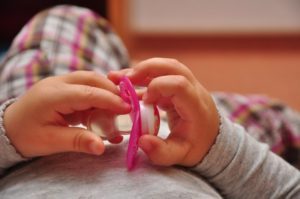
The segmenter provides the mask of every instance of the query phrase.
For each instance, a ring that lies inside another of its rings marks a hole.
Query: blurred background
[[[105,17],[107,17],[107,1],[97,0],[26,0],[22,1],[18,0],[0,0],[0,25],[1,29],[0,34],[0,47],[2,53],[8,47],[12,40],[24,25],[38,12],[55,5],[64,4],[70,4],[74,3],[77,5],[90,8]]]
[[[245,94],[263,94],[280,100],[299,110],[300,110],[300,0],[228,0],[224,1],[220,0],[140,0],[77,0],[73,1],[43,0],[28,0],[24,1],[12,0],[1,0],[0,5],[1,24],[0,43],[1,51],[4,52],[12,39],[26,22],[36,13],[45,8],[59,4],[73,4],[91,8],[109,20],[128,48],[133,64],[141,60],[153,57],[170,57],[175,58],[187,65],[203,85],[211,91],[239,92]]]

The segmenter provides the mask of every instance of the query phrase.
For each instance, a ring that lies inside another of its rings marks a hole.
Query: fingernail
[[[96,141],[93,141],[90,145],[90,149],[92,153],[93,154],[97,155],[101,155],[102,154],[104,150],[103,149],[103,145],[100,143]]]
[[[118,143],[122,142],[123,138],[123,136],[116,136],[115,138],[108,140],[113,144],[118,144]]]

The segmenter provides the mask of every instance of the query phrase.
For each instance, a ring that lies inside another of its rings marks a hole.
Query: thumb
[[[144,135],[140,138],[139,142],[139,146],[152,162],[157,165],[165,166],[169,166],[180,163],[185,157],[188,151],[189,147],[190,146],[178,138],[174,137],[169,137],[168,139],[164,140],[161,138],[156,136],[150,135]]]
[[[75,152],[80,152],[98,155],[101,155],[104,151],[104,144],[101,138],[89,131],[85,129],[76,127],[55,127],[58,128],[54,131],[56,132],[54,140],[56,144],[53,147],[56,152],[66,152],[70,151]]]

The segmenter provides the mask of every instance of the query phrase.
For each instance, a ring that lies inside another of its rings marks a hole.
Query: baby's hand
[[[62,152],[73,151],[82,152],[100,155],[104,150],[104,144],[100,138],[86,129],[69,126],[82,123],[85,124],[87,116],[94,109],[109,111],[118,114],[124,114],[130,112],[130,107],[119,96],[119,91],[115,84],[103,76],[92,72],[80,71],[66,75],[46,78],[35,85],[24,95],[18,100],[7,108],[4,115],[4,123],[7,135],[18,151],[25,157],[33,157],[47,155]]]
[[[211,96],[208,92],[197,80],[189,69],[185,66],[177,61],[172,59],[154,58],[141,62],[131,69],[126,69],[122,71],[112,72],[107,76],[117,84],[121,76],[127,75],[135,85],[148,86],[147,92],[143,96],[143,100],[147,103],[155,103],[167,112],[170,131],[168,138],[164,140],[158,137],[150,135],[143,135],[140,139],[139,146],[146,154],[154,164],[167,166],[174,165],[193,166],[203,159],[214,142],[218,132],[219,124],[219,117],[215,105]]]

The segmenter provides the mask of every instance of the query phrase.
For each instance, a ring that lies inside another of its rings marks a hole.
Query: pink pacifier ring
[[[129,139],[128,147],[127,152],[127,159],[126,161],[128,170],[130,170],[133,168],[135,159],[138,149],[138,142],[141,135],[141,122],[139,102],[138,97],[133,86],[130,81],[126,76],[125,76],[121,78],[120,85],[120,91],[122,99],[128,103],[130,103],[132,107],[132,111],[130,112],[130,116],[133,123],[132,128]]]

